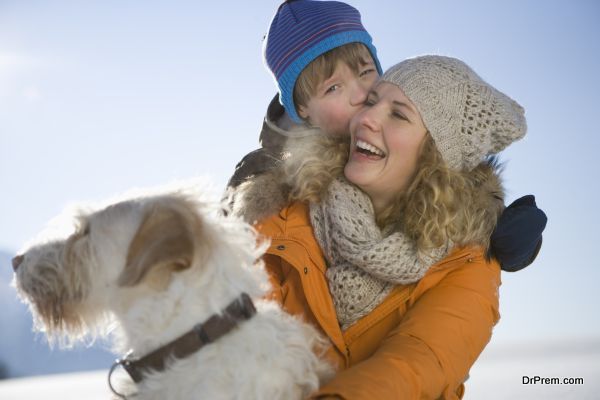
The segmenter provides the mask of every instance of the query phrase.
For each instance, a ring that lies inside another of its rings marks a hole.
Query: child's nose
[[[366,100],[369,88],[365,87],[364,85],[359,82],[358,82],[353,89],[351,96],[350,103],[351,101],[351,105],[356,106],[362,105]]]

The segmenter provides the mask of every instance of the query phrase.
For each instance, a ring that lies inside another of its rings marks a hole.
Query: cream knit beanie
[[[477,166],[487,155],[498,153],[514,141],[522,138],[526,132],[526,122],[523,109],[519,104],[484,81],[465,63],[457,59],[443,56],[428,55],[405,60],[387,70],[381,79],[399,86],[404,93],[418,109],[425,125],[432,136],[438,149],[449,167],[460,170],[470,170]]]

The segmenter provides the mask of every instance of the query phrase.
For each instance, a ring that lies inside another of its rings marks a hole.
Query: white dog
[[[85,338],[107,335],[112,325],[115,353],[128,356],[118,364],[125,368],[135,382],[121,382],[114,393],[142,399],[301,399],[307,396],[332,375],[332,368],[322,357],[326,342],[313,328],[282,311],[276,304],[262,299],[268,289],[268,279],[259,258],[266,246],[257,246],[257,238],[249,226],[235,219],[223,217],[214,204],[182,192],[145,196],[115,203],[97,212],[79,214],[76,232],[62,239],[44,240],[13,259],[17,291],[29,304],[37,324],[51,340],[62,339],[71,342]]]

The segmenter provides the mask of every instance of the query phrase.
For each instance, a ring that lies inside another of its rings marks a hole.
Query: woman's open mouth
[[[361,154],[372,160],[379,160],[384,159],[386,155],[384,151],[373,145],[362,140],[356,140],[355,151]]]

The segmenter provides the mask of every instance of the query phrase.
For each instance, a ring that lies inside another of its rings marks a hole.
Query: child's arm
[[[267,148],[264,147],[253,151],[244,156],[240,162],[236,165],[234,173],[227,183],[227,188],[234,189],[250,178],[264,173],[273,169],[281,163],[281,156],[279,152],[274,152]]]
[[[542,233],[546,225],[547,218],[544,212],[538,208],[533,195],[527,195],[516,200],[504,210],[491,237],[490,252],[500,263],[502,270],[512,272],[518,271],[530,265],[536,258],[542,244]]]
[[[228,191],[234,189],[242,183],[254,176],[260,175],[278,166],[281,163],[283,147],[287,140],[284,129],[277,127],[277,121],[285,115],[285,111],[283,107],[279,102],[279,96],[275,95],[268,106],[265,118],[263,122],[259,138],[260,148],[249,153],[236,165],[234,174],[229,180],[227,186]]]

